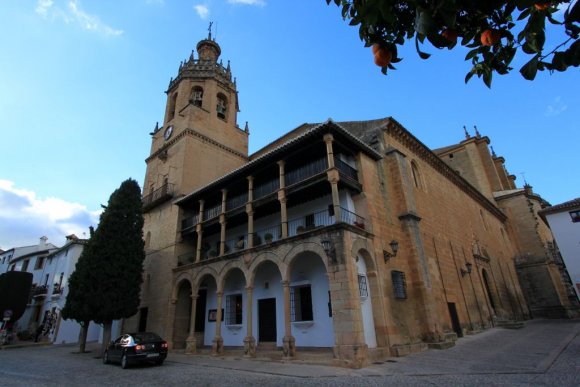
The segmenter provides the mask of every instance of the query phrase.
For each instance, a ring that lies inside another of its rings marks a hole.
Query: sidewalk
[[[569,349],[567,355],[576,367],[580,367],[580,320],[532,320],[525,323],[525,328],[517,330],[494,328],[472,336],[467,336],[458,340],[455,347],[445,350],[430,349],[422,353],[414,354],[406,357],[390,358],[362,369],[356,370],[331,366],[332,358],[320,356],[316,362],[328,364],[312,365],[308,359],[287,361],[263,356],[251,360],[232,353],[222,357],[213,357],[207,354],[197,355],[187,355],[177,351],[169,352],[168,362],[265,374],[307,378],[347,376],[430,375],[485,374],[530,374],[547,372],[564,350]]]

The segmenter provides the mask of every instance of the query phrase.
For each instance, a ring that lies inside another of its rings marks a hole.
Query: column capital
[[[284,160],[281,160],[277,161],[277,163],[280,167],[284,167],[285,166],[285,162]]]
[[[254,288],[253,286],[246,286],[246,291],[248,292],[252,292]]]
[[[328,133],[324,135],[323,138],[326,143],[331,142],[332,142],[334,138],[332,134]]]
[[[198,295],[197,294],[193,294],[193,292],[190,297],[191,297],[192,301],[196,301],[198,299]]]
[[[284,281],[281,281],[282,286],[285,287],[289,287],[290,283],[290,281],[286,280],[282,280]]]

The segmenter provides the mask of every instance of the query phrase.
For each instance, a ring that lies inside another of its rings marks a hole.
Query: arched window
[[[200,107],[202,107],[203,95],[203,90],[200,86],[196,86],[192,88],[192,91],[190,97],[190,102],[194,105]]]
[[[411,168],[414,184],[416,188],[421,188],[421,179],[419,171],[416,163],[414,162],[416,161],[411,161]]]
[[[227,101],[226,97],[222,94],[218,94],[217,99],[217,104],[216,108],[218,117],[225,120],[226,119],[227,109]]]
[[[175,115],[176,106],[176,102],[178,94],[176,93],[175,93],[171,96],[169,108],[168,119],[169,120],[173,119]]]
[[[480,216],[485,230],[487,231],[488,229],[488,227],[486,219],[484,214],[482,210],[480,208]]]

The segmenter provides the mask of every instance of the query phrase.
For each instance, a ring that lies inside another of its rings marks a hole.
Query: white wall
[[[366,280],[367,288],[367,292],[368,296],[360,298],[361,305],[361,309],[364,332],[365,342],[369,348],[376,348],[377,346],[372,305],[371,300],[370,284],[368,278],[366,275],[367,271],[366,264],[363,257],[358,256],[357,266],[358,274],[365,276]]]
[[[568,210],[560,213],[549,214],[545,216],[554,235],[570,277],[574,285],[577,296],[580,298],[580,222],[573,223]]]

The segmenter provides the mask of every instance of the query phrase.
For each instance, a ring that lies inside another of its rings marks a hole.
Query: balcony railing
[[[196,226],[198,222],[199,216],[200,215],[196,215],[189,217],[182,220],[181,231],[183,232],[188,231]]]
[[[332,212],[328,210],[325,210],[310,214],[305,216],[298,218],[293,219],[288,221],[288,232],[289,236],[292,236],[306,232],[319,227],[330,226],[328,225],[334,224],[335,215],[330,213]]]
[[[357,170],[345,162],[336,157],[334,159],[335,167],[339,170],[340,174],[358,182],[358,174]]]
[[[231,198],[226,201],[226,210],[231,210],[237,208],[246,204],[248,200],[248,196],[247,192],[245,193]]]
[[[254,194],[254,199],[259,199],[277,191],[279,188],[279,178],[278,178],[271,180],[259,185],[255,187],[253,192]]]
[[[367,231],[371,231],[370,223],[368,222],[362,217],[353,212],[351,212],[341,207],[341,218],[342,222],[346,223]]]
[[[204,214],[203,219],[205,221],[210,220],[220,215],[222,210],[222,206],[221,203],[217,205],[204,210]]]
[[[288,171],[285,175],[285,182],[286,186],[289,186],[299,182],[307,179],[311,177],[324,172],[327,168],[327,158],[322,158],[313,162],[293,170]]]
[[[48,286],[46,285],[41,285],[35,287],[32,293],[33,297],[44,297],[47,295],[48,291]]]
[[[149,209],[170,199],[173,197],[173,184],[165,184],[151,193],[143,197],[142,200],[144,210]]]
[[[281,225],[277,223],[277,225],[257,230],[254,231],[253,240],[253,245],[256,246],[260,245],[264,243],[270,243],[274,241],[278,240],[282,238],[282,232]]]
[[[53,286],[52,296],[53,295],[60,295],[63,293],[64,287],[59,283],[55,283]]]

